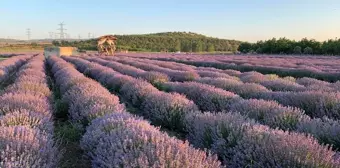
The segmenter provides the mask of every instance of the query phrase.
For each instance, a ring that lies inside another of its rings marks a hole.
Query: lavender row
[[[340,109],[339,102],[340,104],[340,92],[329,92],[317,91],[295,92],[275,92],[271,91],[260,85],[253,83],[243,83],[243,82],[231,79],[219,78],[202,78],[196,81],[202,83],[208,84],[237,94],[245,98],[253,98],[269,100],[274,100],[278,102],[283,105],[295,107],[302,109],[310,116],[316,118],[321,118],[325,116],[336,120],[340,119],[339,111]]]
[[[270,100],[275,100],[282,104],[287,106],[291,106],[303,109],[308,115],[312,117],[321,118],[325,116],[336,120],[340,118],[339,112],[340,94],[337,92],[333,93],[317,91],[297,92],[277,92],[269,90],[261,85],[254,83],[244,83],[233,78],[199,78],[195,81],[202,83],[212,85],[238,94],[243,97],[248,98],[254,98]],[[250,82],[258,82],[255,80],[261,79],[264,75],[257,73],[245,73],[237,75],[243,80]],[[123,72],[124,74],[125,67],[121,66],[122,68],[112,67],[114,68]],[[277,84],[276,87],[286,88],[288,85],[281,86]],[[234,71],[229,73],[235,73]],[[134,73],[137,75],[138,77],[138,73]],[[270,84],[276,84],[274,82]]]
[[[0,82],[3,82],[7,80],[10,74],[16,70],[25,63],[28,59],[32,57],[33,56],[25,55],[23,56],[15,56],[4,60],[0,62]]]
[[[141,79],[137,79],[130,76],[124,75],[109,68],[96,63],[92,63],[86,60],[78,58],[68,57],[63,58],[68,61],[73,63],[77,67],[79,71],[88,73],[87,74],[91,77],[99,81],[110,89],[120,93],[125,99],[130,101],[134,106],[139,108],[142,115],[151,120],[154,124],[163,126],[173,130],[184,131],[183,128],[184,123],[183,123],[185,114],[193,112],[198,110],[197,106],[193,102],[186,99],[186,97],[179,94],[173,93],[167,93],[160,91],[148,82]]]
[[[156,65],[148,64],[131,60],[125,59],[121,59],[114,57],[106,57],[107,60],[110,60],[119,62],[125,64],[131,65],[144,70],[147,71],[154,71],[163,73],[167,75],[171,78],[172,81],[180,81],[178,82],[185,81],[191,81],[196,79],[200,77],[196,72],[190,71],[185,71],[173,70],[166,68],[161,67]]]
[[[56,86],[58,87],[61,94],[61,101],[69,113],[70,118],[73,122],[77,123],[81,123],[85,125],[90,122],[94,119],[105,115],[114,112],[124,112],[125,110],[124,105],[120,104],[119,99],[117,96],[111,94],[107,89],[103,88],[100,84],[93,80],[86,77],[81,73],[76,70],[73,66],[62,59],[58,57],[49,57],[47,60],[50,66],[56,82]]]
[[[0,147],[1,151],[0,158],[0,167],[56,167],[60,157],[60,153],[56,144],[53,138],[53,130],[54,130],[52,118],[51,93],[48,87],[44,65],[44,57],[40,55],[32,58],[24,65],[20,69],[17,73],[17,77],[14,83],[6,88],[3,94],[0,98],[0,140],[1,144]]]
[[[104,66],[110,67],[110,68],[114,69],[114,70],[127,75],[138,78],[142,78],[152,83],[152,84],[156,84],[161,82],[165,82],[169,81],[169,77],[166,75],[162,73],[153,71],[145,71],[141,69],[129,65],[125,65],[117,62],[103,60],[99,58],[83,57],[87,60],[96,62]]]
[[[198,147],[207,148],[218,154],[226,165],[237,166],[243,167],[247,165],[256,164],[255,166],[263,166],[267,164],[272,167],[279,166],[293,167],[298,165],[307,166],[315,166],[322,165],[328,167],[334,167],[339,166],[339,160],[335,156],[335,152],[326,146],[322,146],[313,138],[297,133],[290,133],[278,130],[274,130],[262,125],[253,124],[257,126],[245,127],[245,126],[255,122],[245,118],[237,113],[207,113],[203,114],[192,110],[184,114],[184,130],[186,130],[189,141]],[[136,105],[143,109],[143,102],[148,102],[148,106],[153,109],[144,116],[149,116],[161,114],[164,109],[173,113],[175,111],[167,108],[171,99],[164,103],[160,102],[161,97],[153,96],[152,92],[158,92],[149,84],[127,76],[122,81],[123,75],[116,72],[105,67],[77,58],[64,58],[74,63],[79,67],[90,67],[79,71],[93,71],[92,77],[97,79],[107,86],[115,88],[119,92],[126,97],[134,101]],[[262,152],[274,154],[270,157],[259,154]],[[165,113],[166,117],[172,118],[171,113]],[[300,146],[297,141],[304,141],[304,145]],[[261,144],[255,139],[261,138]],[[312,159],[306,159],[306,156],[311,156]],[[323,156],[317,155],[321,152]],[[97,72],[103,72],[98,75]],[[159,108],[160,104],[163,108]],[[167,94],[162,95],[167,97]],[[241,118],[238,120],[234,119]]]
[[[319,72],[338,72],[339,69],[338,64],[340,63],[338,57],[312,56],[303,56],[283,55],[285,56],[279,55],[172,55],[171,58],[178,58],[186,60],[197,60],[204,61],[219,62],[237,65],[249,65],[254,66],[273,67],[277,67],[294,69],[298,69],[313,70]],[[148,59],[157,58],[169,58],[170,55],[166,54],[137,54],[129,53],[128,56],[136,58],[150,58]]]
[[[114,109],[113,105],[117,104],[109,100],[107,101],[103,98],[103,94],[108,96],[109,92],[97,83],[94,86],[94,82],[82,75],[68,63],[57,57],[51,57],[50,62],[57,79],[62,76],[68,76],[67,78],[59,79],[70,85],[72,78],[82,81],[82,85],[71,84],[70,89],[61,89],[66,96],[71,88],[79,87],[85,84],[80,90],[88,90],[87,97],[79,93],[72,98],[78,99],[76,96],[80,97],[78,105],[88,107],[94,102],[96,103],[92,112],[101,112],[100,115],[93,115],[89,116],[86,112],[81,112],[86,117],[91,118],[92,121],[88,127],[81,141],[81,147],[87,154],[91,158],[93,167],[103,167],[115,165],[119,165],[125,167],[219,167],[220,163],[215,156],[207,156],[205,152],[194,149],[187,143],[170,137],[166,134],[162,133],[159,129],[151,125],[146,121],[138,117],[128,114],[122,109]],[[109,73],[113,71],[97,70],[92,66],[88,66],[87,72],[89,76],[93,73],[102,73],[106,74],[103,78],[108,78],[114,75]],[[92,87],[85,83],[93,83]],[[67,101],[72,101],[72,99],[67,98]],[[69,112],[73,112],[71,107]],[[78,107],[78,110],[83,110]],[[88,101],[90,98],[92,101]],[[96,109],[101,108],[101,110]]]
[[[321,118],[312,119],[308,116],[302,110],[295,108],[283,106],[274,101],[270,101],[254,99],[248,99],[246,100],[241,98],[237,95],[219,88],[216,88],[212,86],[194,82],[186,82],[182,83],[176,82],[168,82],[163,84],[163,87],[168,91],[184,94],[196,103],[201,110],[206,111],[234,111],[239,112],[243,115],[256,120],[260,123],[267,125],[273,128],[277,127],[284,130],[294,130],[298,132],[309,133],[318,139],[322,143],[331,144],[337,148],[340,148],[340,138],[338,135],[340,132],[340,121],[329,119],[325,117]]]
[[[265,74],[276,74],[280,76],[292,76],[296,78],[308,77],[330,82],[335,82],[339,80],[340,80],[340,73],[338,72],[321,72],[314,69],[308,69],[308,67],[304,69],[293,69],[281,67],[276,67],[253,65],[246,64],[242,65],[237,65],[233,63],[225,63],[214,60],[208,60],[200,59],[200,58],[192,60],[192,56],[190,59],[188,59],[177,57],[168,58],[164,57],[160,57],[162,58],[152,58],[154,59],[166,61],[173,61],[182,63],[190,65],[208,67],[212,67],[220,69],[232,69],[244,72],[252,71],[256,71]]]
[[[193,82],[187,83],[162,83],[163,87],[176,92],[187,95],[191,99],[204,111],[240,111],[244,115],[254,119],[260,123],[268,125],[273,128],[279,127],[278,128],[286,130],[295,130],[301,132],[309,133],[318,138],[321,143],[333,144],[336,148],[340,147],[339,137],[335,135],[340,132],[338,128],[340,124],[338,120],[335,121],[327,118],[319,119],[312,119],[304,114],[306,113],[300,109],[289,107],[285,107],[274,101],[257,100],[257,99],[244,100],[232,93],[219,89],[222,88],[244,96],[245,95],[261,98],[260,95],[264,98],[272,93],[261,85],[247,83],[246,85],[239,81],[235,81],[231,79],[219,78],[202,78],[198,80],[201,83],[206,83],[215,86],[219,88],[214,88],[214,87]],[[115,62],[109,62],[98,58],[91,58],[92,61],[98,62],[102,65],[107,65],[110,63],[117,66],[109,66],[113,69],[126,74],[125,70],[132,69],[129,65],[125,65]],[[138,69],[135,67],[136,71],[131,71],[134,77],[140,77],[146,79],[143,75],[138,75]],[[330,100],[329,97],[316,96],[321,100]],[[292,102],[300,102],[304,100],[299,96],[294,96],[299,99]],[[321,106],[310,110],[322,110]],[[326,114],[320,112],[313,115],[315,116],[318,114]],[[330,94],[322,94],[326,96]],[[315,105],[319,105],[316,101]],[[301,92],[300,95],[305,94]]]
[[[245,83],[253,83],[260,84],[265,87],[274,91],[322,91],[333,92],[340,91],[340,81],[334,83],[330,83],[325,81],[318,80],[313,78],[306,77],[300,78],[295,79],[294,77],[288,76],[282,78],[274,74],[270,74],[264,75],[260,73],[254,71],[241,73],[240,71],[232,70],[229,69],[223,70],[210,67],[197,67],[196,70],[203,70],[207,71],[224,73],[239,78],[239,80]]]
[[[282,78],[274,74],[264,75],[260,73],[256,72],[249,72],[241,73],[240,71],[230,70],[222,70],[214,68],[208,67],[197,67],[179,63],[167,61],[168,62],[154,60],[133,58],[134,61],[150,64],[156,65],[174,70],[189,71],[193,71],[198,73],[202,77],[209,77],[230,78],[234,79],[239,80],[246,83],[256,83],[260,84],[273,91],[306,91],[319,90],[332,92],[335,91],[340,91],[340,82],[332,83],[327,82],[305,77],[296,79],[289,76]],[[119,57],[125,59],[129,59],[129,57]]]
[[[81,146],[88,154],[92,159],[92,167],[109,167],[114,165],[118,165],[122,167],[180,167],[193,168],[200,167],[213,168],[220,167],[221,163],[218,161],[216,156],[207,156],[205,152],[193,148],[186,142],[180,141],[161,132],[158,128],[151,125],[147,121],[127,113],[113,113],[113,114],[96,119],[91,123],[81,141]]]
[[[274,74],[264,75],[260,73],[253,71],[249,72],[245,72],[237,76],[241,79],[240,80],[246,83],[257,83],[262,85],[269,89],[273,90],[274,91],[292,91],[296,92],[307,91],[319,91],[317,90],[332,92],[336,91],[340,91],[340,82],[331,83],[323,81],[322,81],[312,78],[305,77],[296,79],[292,77],[286,76],[288,77],[281,78]]]

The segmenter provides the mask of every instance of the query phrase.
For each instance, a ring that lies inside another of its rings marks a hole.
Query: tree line
[[[239,41],[214,38],[194,33],[178,32],[168,32],[164,33],[149,34],[139,35],[116,35],[117,39],[117,50],[141,51],[162,52],[175,52],[179,51],[184,52],[213,52],[217,51],[232,52],[236,52],[241,42]],[[58,46],[71,46],[79,48],[81,50],[97,50],[97,43],[96,39],[88,39],[90,40],[74,41],[53,41],[53,45]]]
[[[280,38],[278,39],[274,38],[269,40],[263,41],[259,41],[255,43],[243,42],[239,45],[238,51],[245,53],[271,54],[294,54],[298,55],[305,54],[312,55],[310,54],[321,55],[340,55],[340,39],[332,39],[322,42],[317,41],[313,39],[309,39],[305,38],[299,41],[290,40],[285,38]]]

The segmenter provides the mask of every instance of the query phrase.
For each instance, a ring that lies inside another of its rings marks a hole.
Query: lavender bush
[[[232,167],[243,167],[247,166],[252,167],[325,167],[334,168],[340,166],[340,162],[339,158],[336,158],[336,153],[331,150],[328,146],[319,145],[317,140],[312,137],[293,132],[286,132],[279,130],[275,130],[262,126],[255,126],[251,129],[247,130],[242,139],[233,150],[231,159],[228,165]]]
[[[0,167],[56,167],[60,157],[60,153],[53,139],[53,122],[51,121],[52,111],[50,102],[51,100],[51,94],[47,84],[44,66],[44,58],[41,54],[33,57],[28,60],[27,64],[21,67],[13,84],[6,88],[0,98],[0,150]]]
[[[281,105],[274,101],[269,101],[253,99],[247,100],[242,100],[236,103],[232,104],[230,110],[233,111],[237,111],[241,114],[248,117],[253,119],[263,124],[268,125],[273,128],[277,127],[281,129],[288,130],[295,130],[297,126],[304,116],[304,112],[299,109],[290,107],[285,107]]]
[[[52,123],[50,118],[36,112],[32,112],[25,109],[21,109],[20,111],[17,111],[0,116],[0,126],[2,127],[21,126],[25,126],[38,129],[42,132],[45,132],[51,134],[53,133],[53,123]]]
[[[221,88],[228,91],[235,93],[241,96],[241,97],[248,98],[252,97],[252,95],[263,92],[269,92],[269,90],[263,86],[253,83],[243,83],[243,82],[232,79],[220,78],[201,78],[196,82],[212,85],[216,87]]]
[[[273,90],[274,91],[296,91],[294,92],[304,91],[307,89],[302,85],[297,84],[297,83],[282,79],[276,79],[274,80],[269,80],[261,82],[259,83],[269,89]]]
[[[70,118],[75,122],[80,122],[86,124],[92,120],[103,115],[114,112],[120,112],[125,111],[124,105],[120,104],[117,96],[111,94],[108,90],[103,87],[98,83],[86,77],[76,70],[73,66],[67,65],[67,62],[60,58],[54,57],[50,57],[50,64],[54,67],[54,72],[55,77],[62,76],[64,80],[59,79],[59,83],[60,89],[62,93],[62,99],[63,103],[67,104],[69,108]],[[91,69],[83,69],[84,71],[88,70],[91,71]]]
[[[122,86],[120,91],[125,98],[131,101],[133,105],[135,105],[140,106],[143,102],[147,100],[147,95],[151,94],[152,93],[159,92],[158,89],[157,89],[148,82],[146,81],[141,80],[137,80],[132,83],[126,83]]]
[[[49,135],[41,133],[39,130],[22,126],[14,126],[6,127],[0,126],[0,133],[0,167],[36,167],[51,168],[56,167],[58,161],[60,157],[57,147],[54,143],[52,137]]]
[[[118,165],[124,167],[205,167],[220,167],[220,163],[215,156],[207,156],[205,152],[197,150],[189,146],[189,144],[168,136],[162,133],[156,128],[150,125],[145,121],[126,114],[113,114],[110,116],[106,116],[93,121],[87,130],[81,142],[82,148],[89,153],[88,154],[92,160],[92,167],[104,167],[112,165]]]
[[[146,101],[144,101],[141,108],[143,111],[143,115],[150,119],[154,124],[181,131],[183,131],[184,125],[184,117],[188,114],[198,110],[198,108],[192,101],[188,100],[185,96],[175,93],[170,94],[162,92],[157,92],[147,95]]]
[[[9,93],[2,95],[0,98],[0,112],[2,115],[23,109],[25,109],[39,113],[49,117],[51,116],[51,106],[48,102],[48,99],[44,97],[38,97],[34,95],[30,94],[18,94]]]
[[[327,92],[313,91],[306,92],[265,92],[257,94],[254,98],[259,98],[269,100],[275,100],[284,105],[296,107],[300,108],[305,110],[306,114],[312,117],[322,118],[322,117],[326,116],[333,119],[339,119],[340,115],[339,116],[340,104],[340,93],[338,92],[331,93]]]
[[[318,143],[314,138],[297,133],[291,132],[286,132],[279,130],[271,129],[265,126],[256,124],[252,120],[248,120],[239,114],[231,113],[216,113],[218,114],[207,113],[203,114],[197,113],[198,114],[188,116],[187,119],[188,138],[194,145],[203,148],[210,148],[212,152],[217,153],[224,162],[224,164],[234,167],[247,167],[245,166],[255,167],[335,167],[339,166],[339,158],[336,158],[336,153],[332,151],[329,147],[320,145]]]
[[[239,96],[232,93],[219,88],[216,88],[212,86],[198,83],[194,82],[187,82],[183,83],[173,82],[167,82],[169,83],[164,83],[165,88],[170,91],[179,93],[184,94],[190,99],[194,101],[199,107],[201,110],[206,111],[215,111],[228,110],[230,107],[230,105],[240,100],[241,99]]]
[[[30,58],[33,56],[29,55],[26,55],[24,56],[15,56],[4,60],[0,62],[0,82],[2,82],[8,79],[11,73],[12,73],[21,66]]]
[[[317,139],[318,139],[319,143],[328,144],[332,145],[336,150],[340,150],[340,121],[338,120],[333,120],[326,117],[322,117],[324,118],[307,119],[300,121],[300,122],[297,126],[296,131],[301,132],[307,133],[312,135]]]
[[[167,75],[174,81],[191,81],[196,79],[200,76],[196,73],[192,71],[182,71],[174,70],[166,68],[160,67],[156,65],[149,64],[140,62],[135,62],[134,60],[124,59],[118,59],[120,60],[115,60],[117,61],[124,64],[128,64],[139,68],[148,71],[155,71],[163,73]],[[116,59],[115,57],[114,59]]]

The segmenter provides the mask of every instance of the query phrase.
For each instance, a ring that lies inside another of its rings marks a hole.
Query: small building
[[[50,56],[58,56],[58,57],[62,56],[66,56],[77,55],[79,54],[76,47],[45,47],[44,50],[44,55],[46,58]]]

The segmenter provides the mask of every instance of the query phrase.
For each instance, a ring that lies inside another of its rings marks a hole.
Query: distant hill
[[[190,32],[162,32],[161,33],[157,33],[143,34],[139,35],[142,36],[147,36],[158,37],[156,36],[165,37],[171,37],[175,38],[173,37],[182,38],[207,38],[207,36],[201,34]]]
[[[119,50],[140,51],[165,51],[174,52],[178,51],[189,52],[199,52],[226,51],[236,51],[241,42],[240,41],[223,39],[208,37],[204,35],[190,32],[163,32],[159,33],[144,34],[126,35],[115,35],[118,39],[117,43],[117,47]],[[67,41],[58,42],[54,42],[55,45],[64,46],[72,46],[87,50],[96,50],[96,39],[88,39],[90,40],[75,41],[71,42]]]

